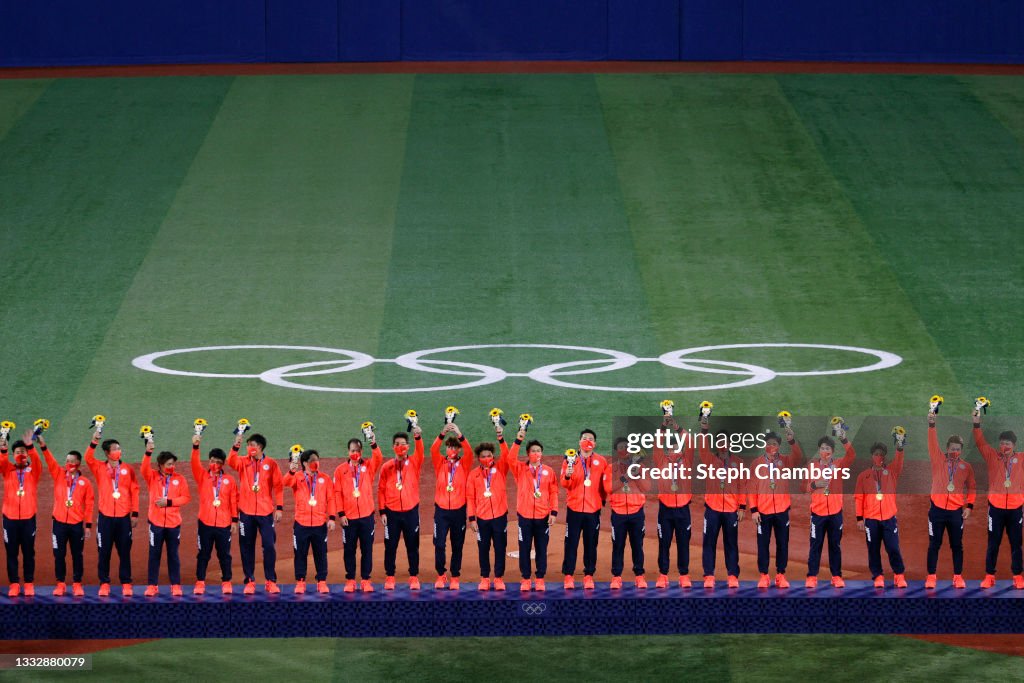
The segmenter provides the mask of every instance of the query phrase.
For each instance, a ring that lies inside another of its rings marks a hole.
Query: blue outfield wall
[[[1024,63],[1024,0],[661,0],[173,0],[0,0],[0,66],[224,62],[564,59],[583,60],[811,60]]]

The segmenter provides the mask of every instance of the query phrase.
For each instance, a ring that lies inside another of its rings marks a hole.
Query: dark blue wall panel
[[[338,0],[266,0],[267,60],[272,62],[307,61],[338,61]]]
[[[743,29],[744,23],[743,10],[744,0],[681,0],[680,33],[680,49],[682,60],[743,60]]]
[[[449,59],[605,59],[608,53],[607,0],[411,0],[402,4],[402,56],[406,59],[440,60]]]
[[[77,0],[0,0],[0,65],[168,63],[240,61],[244,62],[263,61],[265,57],[265,0],[96,0],[92,2]]]
[[[339,58],[343,61],[397,61],[402,59],[401,44],[401,30],[402,0],[338,0],[339,11]]]
[[[749,59],[809,59],[930,62],[1018,62],[1024,60],[1024,1],[1012,0],[789,0],[783,3],[772,0],[745,0],[744,33],[744,58]]]
[[[635,0],[608,0],[608,58],[615,60],[677,60],[679,56],[679,22],[680,0],[649,0],[642,2]]]

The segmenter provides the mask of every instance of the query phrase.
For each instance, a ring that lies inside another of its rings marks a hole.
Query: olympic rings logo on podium
[[[523,602],[521,608],[526,615],[537,616],[543,614],[546,610],[546,603],[540,602]]]
[[[780,377],[804,377],[838,375],[868,372],[891,368],[902,362],[901,356],[885,351],[853,346],[801,343],[750,343],[711,345],[678,349],[653,357],[641,357],[622,351],[594,347],[552,344],[519,344],[511,343],[449,346],[410,352],[394,358],[377,358],[359,351],[327,347],[287,345],[233,345],[196,347],[161,351],[142,355],[131,361],[134,367],[151,372],[170,375],[208,378],[255,379],[278,387],[318,392],[379,394],[436,392],[468,389],[497,383],[509,378],[523,378],[554,387],[592,391],[647,393],[702,392],[759,385]],[[195,353],[234,350],[266,350],[303,351],[334,354],[341,358],[288,364],[253,373],[209,372],[172,369],[156,364],[160,359]],[[809,349],[844,352],[874,357],[874,362],[844,368],[791,371],[774,370],[757,364],[693,357],[697,354],[733,349]],[[376,364],[393,364],[411,371],[445,376],[471,378],[467,381],[433,386],[362,388],[317,385],[295,380],[345,373],[367,368]],[[690,386],[640,387],[583,384],[571,380],[580,377],[628,369],[641,363],[658,363],[667,368],[733,378],[725,382],[714,382]],[[464,361],[438,359],[432,356],[463,351],[479,351],[493,349],[531,349],[571,351],[602,355],[603,358],[559,362],[536,367],[526,372],[510,372],[496,366]]]

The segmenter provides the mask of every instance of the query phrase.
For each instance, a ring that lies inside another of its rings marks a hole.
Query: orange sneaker
[[[595,589],[595,584],[594,579],[592,575],[585,575],[583,585],[583,589],[590,590]]]
[[[222,582],[222,594],[227,595],[233,593],[233,589],[231,581]]]
[[[486,591],[490,590],[490,579],[485,577],[481,579],[478,585],[478,590],[482,591]]]
[[[995,576],[991,574],[986,574],[983,579],[979,587],[983,589],[988,589],[994,587],[995,583]]]
[[[845,587],[845,582],[841,576],[833,576],[831,580],[831,585],[835,588],[841,588]]]
[[[686,575],[681,575],[678,580],[679,587],[683,589],[690,589],[692,586],[692,582],[688,574]]]
[[[195,583],[193,591],[193,595],[201,595],[205,593],[205,581],[200,580]]]
[[[648,588],[648,584],[644,576],[637,576],[634,581],[636,589],[644,589]]]
[[[384,590],[395,590],[396,586],[396,580],[394,576],[387,576],[384,583]]]
[[[409,586],[409,590],[413,591],[417,591],[421,589],[421,584],[419,579],[415,576],[410,577],[408,584]]]
[[[30,582],[24,583],[24,593],[26,597],[34,597],[35,593],[34,588],[34,584]]]
[[[964,579],[962,575],[957,574],[953,576],[952,582],[953,588],[957,589],[961,589],[966,588],[966,584]]]
[[[459,590],[460,586],[460,577],[452,577],[449,586],[450,590]]]
[[[496,591],[505,591],[506,587],[502,577],[495,577],[493,584],[493,589]]]
[[[443,574],[439,576],[435,582],[434,587],[437,590],[442,590],[446,588],[448,582],[448,578],[446,574]]]
[[[179,597],[183,595],[182,586],[177,584],[171,586],[171,595],[174,597]]]
[[[655,584],[656,588],[663,589],[667,589],[669,580],[667,576],[668,575],[660,574]]]
[[[545,579],[541,578],[534,579],[534,589],[537,591],[542,592],[546,591]]]
[[[326,581],[317,581],[317,592],[320,594],[325,594],[329,593],[329,589],[328,585]],[[363,592],[372,592],[373,588],[369,581],[365,581],[364,583]]]
[[[343,590],[343,592],[347,593],[351,593],[355,592],[356,588],[356,581],[353,579],[348,579],[345,583]]]
[[[55,596],[64,596],[66,593],[66,584],[63,582],[58,582],[55,587],[52,594]]]
[[[520,585],[520,592],[529,592],[531,589],[531,581],[528,579],[522,579]]]
[[[770,585],[770,576],[765,573],[761,573],[757,585],[757,589],[768,589]]]
[[[566,575],[564,579],[563,585],[565,590],[571,590],[575,589],[575,583],[574,578],[570,575]]]
[[[255,582],[251,581],[246,583],[243,590],[243,594],[247,595],[251,595],[255,594]]]
[[[613,590],[617,590],[622,588],[622,580],[620,576],[615,576],[610,580],[609,588]]]
[[[937,576],[934,574],[929,574],[926,578],[924,585],[926,589],[935,589],[937,584]]]
[[[83,585],[80,583],[73,583],[72,590],[73,596],[78,597],[83,597],[85,594]]]
[[[715,576],[711,575],[704,576],[703,584],[705,589],[713,590],[715,587]]]
[[[21,587],[19,583],[12,583],[9,588],[8,595],[10,597],[16,597],[20,595],[21,591]]]
[[[130,583],[125,583],[121,585],[122,593],[122,597],[132,597],[134,592],[133,585]]]
[[[1013,585],[1014,589],[1020,590],[1024,589],[1024,575],[1013,575]]]
[[[106,597],[110,595],[110,590],[111,588],[109,583],[102,583],[99,588],[98,593],[98,597]]]
[[[153,597],[158,595],[158,586],[154,585],[149,585],[146,589],[144,593],[144,597]]]
[[[805,583],[805,587],[808,589],[815,589],[817,586],[818,580],[817,576],[807,576]]]
[[[275,581],[266,581],[265,585],[265,589],[268,594],[278,594],[281,592],[279,587]]]
[[[885,584],[884,577],[880,575],[875,577],[873,581],[873,586],[876,588],[884,588]]]
[[[788,589],[790,586],[790,584],[783,573],[778,573],[775,577],[775,584],[776,588],[781,589]]]
[[[894,577],[894,584],[896,588],[907,588],[908,584],[904,574],[895,574]]]
[[[303,578],[296,581],[294,588],[294,594],[302,594],[306,593],[306,582]],[[354,581],[352,583],[354,586]]]
[[[739,581],[737,576],[729,575],[727,579],[727,588],[739,588]]]

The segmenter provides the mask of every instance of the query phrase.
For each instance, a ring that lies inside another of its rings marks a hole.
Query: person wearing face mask
[[[294,491],[295,508],[293,532],[294,566],[296,581],[294,592],[299,595],[306,592],[306,578],[309,552],[312,548],[318,593],[329,593],[327,582],[328,566],[327,547],[328,533],[335,530],[335,513],[338,507],[334,495],[334,482],[325,474],[319,471],[319,453],[315,450],[309,449],[302,452],[298,463],[291,461],[288,473],[284,476],[283,484]]]
[[[645,510],[646,494],[651,485],[644,479],[632,479],[626,475],[630,465],[639,463],[643,457],[639,454],[628,454],[627,449],[627,439],[620,437],[613,442],[613,449],[616,457],[606,470],[602,480],[606,498],[611,508],[612,554],[611,565],[612,577],[609,588],[613,590],[621,589],[625,547],[628,539],[631,551],[632,569],[634,576],[634,585],[639,589],[648,588],[645,577],[643,540],[645,531]]]
[[[196,582],[192,594],[200,595],[205,593],[207,568],[215,549],[222,574],[221,594],[232,594],[232,575],[231,540],[238,527],[238,487],[233,478],[224,472],[226,454],[219,448],[210,449],[208,456],[208,468],[204,469],[200,461],[200,450],[201,436],[194,435],[190,463],[193,476],[196,483],[199,499],[198,532],[198,551],[196,563]]]
[[[277,462],[265,455],[267,442],[264,436],[257,433],[247,437],[245,458],[238,455],[243,435],[237,435],[227,461],[227,465],[239,473],[239,543],[244,579],[243,594],[255,594],[256,535],[260,535],[262,551],[266,593],[271,594],[281,593],[277,584],[276,563],[276,523],[281,520],[283,512],[283,487],[281,471]]]
[[[481,578],[478,588],[483,592],[491,588],[490,574],[491,570],[490,554],[492,546],[494,551],[494,590],[506,590],[503,578],[505,566],[505,554],[507,542],[507,517],[508,511],[506,487],[507,463],[504,459],[496,461],[494,456],[496,449],[494,444],[486,442],[477,445],[474,451],[480,464],[470,472],[467,482],[467,512],[469,524],[476,535],[478,544]]]
[[[978,448],[985,460],[988,472],[988,533],[986,557],[986,573],[980,588],[987,589],[994,586],[997,561],[1004,531],[1010,547],[1011,568],[1014,589],[1024,589],[1024,559],[1022,555],[1022,527],[1024,515],[1024,452],[1016,452],[1017,435],[1012,431],[1003,431],[998,438],[998,451],[987,442],[981,427],[981,412],[976,408],[973,414],[973,435]]]
[[[348,441],[348,461],[341,464],[334,472],[333,481],[343,538],[343,553],[346,577],[345,592],[354,592],[356,587],[356,553],[358,544],[361,555],[359,567],[361,580],[360,589],[364,592],[373,592],[373,586],[370,580],[373,566],[373,546],[375,527],[373,491],[375,477],[383,462],[383,455],[375,440],[370,443],[372,456],[368,460],[363,457],[363,442],[356,437]]]
[[[590,429],[583,429],[580,434],[579,444],[580,452],[571,469],[568,460],[562,465],[560,484],[567,492],[566,530],[562,571],[564,578],[564,589],[570,590],[575,588],[574,574],[576,569],[577,556],[581,535],[583,543],[584,589],[591,589],[595,587],[593,575],[596,570],[601,511],[605,503],[605,492],[602,482],[608,464],[604,456],[595,453],[596,433]]]
[[[32,443],[33,432],[29,430],[23,440],[16,441],[12,446],[14,463],[9,460],[7,439],[0,441],[0,473],[4,481],[4,499],[2,509],[2,520],[7,561],[7,569],[10,582],[9,596],[15,597],[21,593],[21,587],[18,566],[19,553],[23,559],[25,596],[34,596],[35,549],[34,545],[36,529],[37,495],[38,484],[41,476],[41,462]]]
[[[776,567],[775,586],[780,589],[790,588],[785,575],[788,563],[791,499],[789,489],[789,479],[782,476],[783,471],[798,466],[803,460],[803,452],[791,428],[785,428],[785,435],[791,452],[787,455],[780,455],[781,438],[776,432],[768,432],[765,436],[765,452],[751,463],[752,471],[757,472],[760,465],[767,474],[763,477],[753,477],[749,483],[748,501],[751,514],[751,520],[755,526],[757,535],[757,560],[760,577],[757,586],[760,590],[769,588],[770,582],[769,574],[771,539],[774,533],[776,549]]]
[[[81,473],[82,454],[75,450],[69,451],[65,458],[65,465],[61,468],[40,434],[37,439],[42,450],[50,473],[54,481],[53,529],[52,534],[56,585],[52,595],[61,596],[66,594],[66,558],[69,545],[71,549],[73,578],[72,594],[77,597],[85,596],[82,582],[84,571],[84,544],[91,534],[94,503],[94,493],[92,485]]]
[[[851,467],[856,457],[855,449],[842,430],[840,439],[846,454],[838,460],[834,458],[835,442],[831,437],[823,436],[818,441],[818,458],[812,462],[822,470],[830,473],[831,477],[808,481],[805,485],[805,492],[811,493],[810,543],[807,575],[805,586],[809,589],[816,588],[822,553],[827,535],[831,583],[834,588],[843,588],[841,542],[843,527],[843,480],[838,475],[840,470]]]
[[[546,591],[545,578],[547,567],[547,552],[550,528],[556,520],[558,501],[558,478],[552,467],[542,464],[543,446],[539,440],[532,440],[527,443],[527,462],[518,461],[518,454],[526,434],[525,430],[519,430],[511,449],[503,438],[502,430],[499,425],[496,429],[502,457],[516,484],[517,490],[516,507],[518,530],[519,567],[522,577],[520,588],[522,592],[533,590]],[[531,586],[531,550],[535,554],[536,573]]]
[[[897,449],[892,463],[886,463],[887,445],[877,442],[871,446],[872,466],[860,474],[856,482],[854,497],[858,530],[865,533],[868,555],[868,565],[876,588],[885,588],[880,547],[884,544],[894,576],[894,587],[906,589],[905,567],[899,545],[897,517],[896,487],[904,465],[904,452],[901,442],[897,442]]]
[[[680,588],[689,588],[693,585],[689,575],[691,525],[692,481],[690,477],[678,477],[673,479],[659,481],[659,505],[657,523],[659,544],[658,557],[659,576],[655,588],[666,589],[669,585],[670,554],[673,540],[676,544],[677,554],[678,584]],[[665,416],[661,427],[673,429],[687,442],[681,453],[666,453],[664,449],[656,448],[651,451],[656,468],[663,469],[673,465],[684,468],[683,472],[693,472],[693,461],[696,445],[687,432],[683,432],[673,417]]]
[[[419,482],[420,472],[424,459],[424,451],[421,428],[417,425],[412,428],[415,444],[414,453],[409,455],[408,433],[398,432],[393,437],[393,451],[396,457],[382,465],[378,485],[378,503],[385,532],[384,544],[385,550],[384,563],[386,576],[384,590],[394,590],[398,542],[404,538],[409,566],[409,590],[419,590],[419,510],[420,501]]]
[[[177,458],[171,451],[162,451],[157,457],[157,469],[150,467],[154,441],[150,439],[140,467],[141,478],[147,483],[150,504],[148,510],[149,532],[148,585],[144,595],[149,598],[157,595],[160,565],[163,547],[167,547],[167,564],[172,596],[182,596],[179,549],[181,525],[181,509],[192,499],[184,475],[176,473]]]
[[[85,453],[85,460],[95,479],[98,500],[97,539],[98,557],[99,597],[105,597],[110,595],[110,564],[112,552],[116,547],[119,558],[118,572],[123,597],[133,595],[132,578],[131,551],[133,530],[137,525],[139,513],[139,483],[133,468],[122,461],[122,453],[120,443],[112,438],[102,442],[102,449],[106,456],[106,462],[101,462],[93,456],[102,433],[97,429]]]
[[[744,482],[737,478],[733,481],[708,478],[706,484],[702,548],[703,586],[710,591],[715,588],[715,572],[718,538],[721,532],[727,576],[727,588],[739,588],[739,572],[738,525],[743,519],[747,501]],[[702,416],[698,451],[702,463],[708,467],[732,469],[740,467],[741,459],[729,451],[730,434],[721,431],[712,438],[709,432],[709,417]],[[708,445],[714,445],[714,452]]]
[[[958,589],[967,588],[962,574],[963,564],[963,530],[965,522],[972,513],[976,497],[976,483],[972,466],[962,459],[963,441],[961,436],[953,434],[947,440],[945,453],[940,446],[936,428],[936,416],[934,412],[928,412],[928,445],[932,476],[931,502],[928,515],[929,541],[927,556],[927,574],[925,584],[925,589],[934,589],[937,584],[937,563],[944,533],[948,532],[953,564],[952,586]]]
[[[435,569],[438,575],[434,589],[445,589],[458,590],[460,585],[461,564],[467,524],[467,483],[469,471],[472,465],[473,449],[457,425],[453,422],[447,424],[431,446],[432,462],[435,474],[435,496],[434,529]],[[449,534],[452,543],[451,564],[451,577],[449,578],[446,567],[447,552],[446,545]],[[441,452],[442,443],[445,449],[444,456]],[[446,438],[449,433],[456,434]]]

